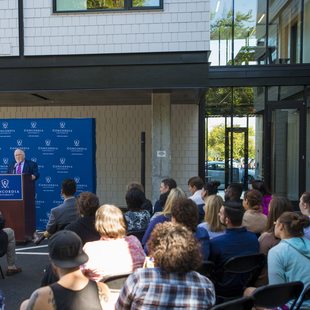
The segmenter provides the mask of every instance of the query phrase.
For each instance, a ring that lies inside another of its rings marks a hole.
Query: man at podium
[[[24,151],[20,149],[16,149],[14,152],[15,162],[12,162],[8,167],[7,173],[10,174],[30,174],[33,181],[38,179],[40,175],[38,171],[38,167],[37,163],[30,160],[25,159],[25,153]]]

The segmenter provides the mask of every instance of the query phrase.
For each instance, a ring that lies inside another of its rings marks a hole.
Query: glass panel
[[[87,0],[56,0],[56,11],[71,11],[82,10],[86,10],[87,8]]]
[[[254,65],[258,63],[255,61],[256,39],[256,25],[257,5],[257,1],[239,0],[235,0],[235,7],[234,30],[234,65]]]
[[[255,61],[259,64],[264,64],[266,59],[266,11],[267,5],[266,0],[259,0],[261,1],[257,1],[257,5],[256,24],[256,41],[255,58],[254,56]]]
[[[285,196],[291,200],[296,201],[299,199],[299,188],[298,190],[299,179],[299,111],[292,109],[277,109],[272,112],[272,154],[271,152],[272,160],[271,168],[272,174],[272,192]]]
[[[74,11],[83,10],[102,9],[123,9],[124,7],[124,0],[56,0],[56,11]]]
[[[232,47],[232,0],[228,1],[228,0],[223,1],[219,0],[211,0],[211,25],[210,44],[211,54],[209,60],[212,66],[224,65],[228,65],[232,63],[231,59]]]
[[[90,9],[117,9],[124,8],[124,0],[87,0],[87,8]]]
[[[133,0],[132,3],[133,7],[159,7],[160,5],[160,0]]]
[[[300,47],[301,43],[300,39],[301,35],[301,0],[296,0],[292,1],[270,1],[269,6],[268,38],[268,63],[300,63]]]
[[[304,3],[304,22],[303,41],[303,63],[310,63],[310,52],[309,54],[310,48],[310,30],[309,32],[310,26],[310,0],[305,0]]]
[[[273,87],[268,87],[268,100],[271,101],[304,101],[304,87],[302,86],[271,86]]]

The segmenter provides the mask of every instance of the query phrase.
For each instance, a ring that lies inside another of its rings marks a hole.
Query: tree
[[[213,128],[208,134],[208,160],[225,160],[225,125],[218,125]],[[244,156],[244,134],[238,133],[234,133],[233,138],[233,158],[238,160]],[[251,126],[249,129],[248,150],[248,158],[255,158],[255,150],[254,137],[255,135],[254,130]]]

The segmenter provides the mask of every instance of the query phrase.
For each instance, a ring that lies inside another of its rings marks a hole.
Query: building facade
[[[199,112],[203,107],[203,99],[207,84],[209,47],[209,2],[204,0],[187,1],[183,0],[120,1],[0,0],[0,109],[2,118],[68,118],[91,117],[96,119],[96,157],[97,193],[102,203],[113,203],[123,207],[126,186],[129,182],[144,179],[147,197],[154,199],[159,195],[159,184],[161,179],[168,176],[174,177],[180,186],[186,189],[188,178],[199,173],[199,140],[204,141],[203,133],[198,131]],[[145,166],[141,158],[141,134],[145,132]]]

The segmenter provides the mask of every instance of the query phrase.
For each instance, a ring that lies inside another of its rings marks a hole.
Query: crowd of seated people
[[[255,284],[257,286],[301,280],[305,286],[310,284],[310,241],[306,238],[310,228],[310,193],[305,191],[300,198],[299,208],[302,214],[295,213],[291,203],[287,198],[273,194],[267,206],[268,210],[263,213],[263,194],[254,188],[246,192],[241,200],[242,188],[238,183],[231,183],[225,191],[224,200],[217,193],[218,183],[200,185],[201,178],[194,177],[189,179],[189,198],[180,187],[169,188],[162,211],[154,213],[141,188],[134,181],[126,192],[127,211],[110,204],[100,206],[98,197],[91,193],[81,193],[77,198],[77,208],[81,217],[64,229],[73,231],[81,237],[82,251],[85,255],[79,265],[78,273],[75,264],[74,270],[62,271],[66,266],[56,266],[57,260],[50,259],[60,277],[55,280],[60,286],[48,288],[41,291],[56,294],[61,287],[76,291],[77,286],[68,286],[64,280],[71,277],[70,272],[76,273],[83,284],[83,288],[90,283],[94,292],[93,282],[87,282],[84,278],[97,282],[104,281],[108,276],[131,273],[120,291],[115,305],[116,309],[129,309],[134,308],[145,309],[186,307],[192,309],[207,309],[216,303],[216,295],[231,297],[242,295],[244,289],[242,275],[224,273],[224,265],[229,259],[238,256],[262,253],[266,256],[266,264]],[[212,262],[213,269],[208,278],[197,272],[204,261]],[[136,230],[146,230],[141,242],[133,235],[127,234]],[[105,291],[106,304],[99,297],[99,301],[107,310],[111,305],[108,301],[111,292]],[[200,223],[199,203],[203,200],[204,221]],[[250,288],[244,293],[250,296],[255,288]],[[150,220],[150,213],[154,214]]]

